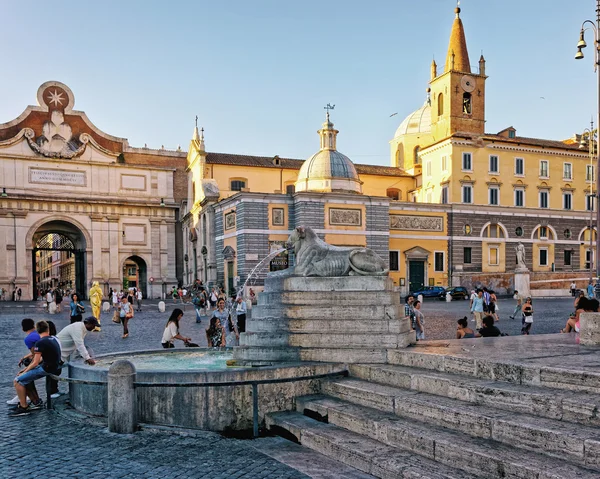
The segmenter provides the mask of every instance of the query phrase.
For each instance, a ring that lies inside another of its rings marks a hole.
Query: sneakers
[[[27,415],[31,413],[32,411],[30,407],[24,408],[19,405],[9,414],[10,417],[14,417]]]
[[[43,400],[40,399],[36,402],[32,402],[27,409],[28,410],[36,410],[41,409],[44,407],[44,403]],[[19,406],[17,409],[18,409],[21,407]]]
[[[15,406],[19,404],[19,400],[18,396],[15,396],[15,397],[7,401],[7,405]],[[27,398],[27,402],[28,404],[31,402],[29,398]]]

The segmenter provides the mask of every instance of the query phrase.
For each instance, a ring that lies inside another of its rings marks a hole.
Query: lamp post
[[[594,70],[597,76],[597,99],[598,103],[597,112],[598,118],[597,123],[600,127],[600,40],[600,0],[597,0],[596,17],[596,21],[586,20],[582,23],[579,40],[577,44],[577,52],[575,56],[577,60],[584,58],[583,50],[587,45],[585,41],[585,31],[591,29],[594,34]],[[600,275],[600,241],[596,240],[596,253],[595,257],[596,269],[596,275]],[[600,148],[597,149],[596,181],[597,183],[596,191],[599,191],[598,187],[600,184]],[[596,224],[600,226],[600,208],[596,204],[596,211],[597,215]]]
[[[589,178],[586,173],[586,180],[590,181],[589,206],[590,215],[589,222],[589,249],[590,253],[589,266],[589,280],[591,284],[593,280],[593,226],[594,196],[593,188],[594,180],[594,159],[595,137],[593,118],[590,123],[590,128],[583,131],[580,142],[579,148],[582,149],[588,148],[590,160],[590,171]],[[586,140],[585,135],[588,135]]]

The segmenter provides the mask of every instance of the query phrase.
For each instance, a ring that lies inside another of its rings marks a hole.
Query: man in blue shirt
[[[593,283],[590,281],[588,285],[587,290],[588,298],[591,299],[595,299],[595,292]]]
[[[25,334],[24,342],[28,350],[28,354],[21,358],[18,364],[20,367],[27,366],[31,360],[33,356],[33,350],[36,342],[41,338],[35,329],[35,324],[33,320],[34,319],[26,318],[21,321],[22,329]],[[7,405],[15,405],[19,404],[19,400],[18,395],[13,398],[7,401]]]
[[[474,314],[476,322],[476,329],[480,329],[483,325],[482,322],[484,310],[484,305],[483,290],[477,290],[477,295],[474,299],[471,308],[471,312]]]

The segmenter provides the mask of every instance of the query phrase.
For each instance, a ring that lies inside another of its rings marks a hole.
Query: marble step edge
[[[273,346],[290,346],[318,348],[330,347],[335,348],[350,348],[365,347],[394,348],[405,343],[401,334],[393,333],[374,333],[369,334],[359,333],[335,333],[305,332],[297,333],[285,331],[283,332],[250,332],[242,333],[241,340],[241,344],[252,347]]]
[[[386,364],[356,364],[350,366],[351,376],[373,383],[417,391],[464,401],[469,403],[488,405],[504,410],[523,412],[537,416],[586,425],[600,426],[600,396],[586,391],[569,391],[547,387],[498,381],[411,367]]]
[[[275,362],[284,361],[308,361],[342,363],[351,364],[357,363],[364,364],[386,362],[388,348],[318,348],[282,347],[256,347],[240,346],[234,349],[234,358],[245,361],[271,361]],[[404,334],[402,339],[408,345],[412,340],[414,343],[414,332]]]
[[[543,366],[525,365],[517,361],[496,360],[492,358],[476,358],[420,352],[415,350],[390,350],[388,363],[403,366],[407,366],[430,370],[471,376],[477,378],[523,384],[547,386],[552,388],[591,392],[600,394],[600,374],[588,371]]]
[[[399,293],[383,291],[357,291],[327,292],[319,291],[307,293],[303,292],[261,292],[258,296],[258,306],[273,304],[306,305],[317,304],[329,304],[333,301],[351,304],[378,304],[383,303],[388,304],[401,305],[400,297]]]
[[[347,379],[326,381],[322,383],[322,393],[351,403],[374,408],[403,417],[414,418],[422,422],[443,427],[484,439],[490,439],[507,444],[559,458],[566,457],[582,465],[600,469],[600,431],[598,427],[586,426],[504,410],[425,393],[375,384],[352,378]]]
[[[350,319],[324,320],[312,319],[259,319],[253,318],[247,322],[247,331],[255,333],[287,332],[294,333],[339,333],[345,331],[364,334],[371,333],[386,333],[397,334],[407,332],[411,330],[409,321],[395,319],[389,320],[388,319],[380,320],[373,319],[369,321],[365,321]]]
[[[401,448],[393,447],[330,424],[323,423],[294,412],[271,413],[266,416],[267,427],[274,433],[285,431],[287,437],[304,446],[317,452],[379,478],[391,478],[454,479],[475,479],[476,476],[455,469],[440,465],[434,461],[417,457],[413,453]]]
[[[323,420],[331,424],[394,447],[401,447],[421,456],[481,477],[555,479],[597,479],[598,472],[583,466],[527,450],[515,448],[493,440],[476,438],[466,434],[441,427],[419,422],[417,417],[408,419],[367,407],[357,405],[337,399],[328,397],[301,403],[304,413]]]

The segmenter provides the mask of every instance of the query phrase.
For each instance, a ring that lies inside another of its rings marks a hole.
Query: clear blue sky
[[[2,52],[0,122],[11,121],[28,105],[36,103],[36,90],[44,81],[57,80],[65,83],[75,92],[75,109],[84,110],[95,125],[110,134],[127,138],[132,146],[188,148],[196,113],[205,129],[208,151],[305,158],[318,150],[317,130],[325,117],[323,107],[329,102],[337,105],[331,117],[339,130],[338,149],[357,163],[389,164],[389,142],[402,119],[423,104],[432,56],[443,68],[456,2],[452,0],[250,0],[144,1],[122,0],[49,2],[38,0],[23,2],[2,0]],[[494,133],[513,124],[518,135],[561,140],[588,126],[591,115],[596,113],[596,79],[593,69],[593,34],[588,32],[585,60],[574,60],[581,21],[595,16],[595,0],[462,0],[461,5],[471,63],[475,66],[482,50],[487,61],[487,132]]]

